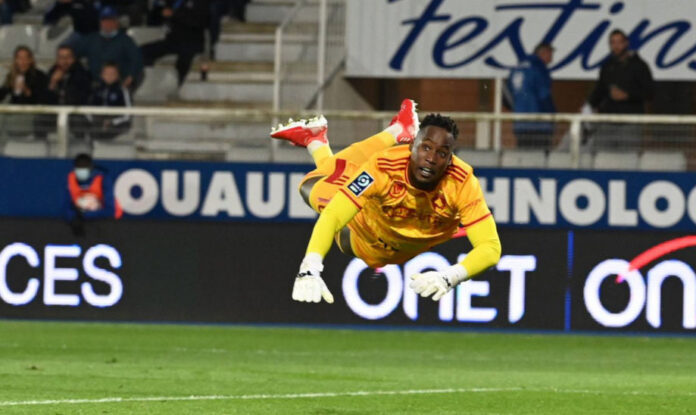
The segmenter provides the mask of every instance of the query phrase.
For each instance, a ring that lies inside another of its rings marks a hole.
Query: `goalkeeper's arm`
[[[494,219],[490,216],[480,222],[467,228],[467,236],[473,247],[464,260],[443,270],[427,272],[413,275],[410,286],[417,293],[424,297],[432,296],[433,300],[437,301],[454,287],[460,283],[470,279],[498,263],[501,255],[501,245]]]
[[[297,301],[312,302],[319,302],[322,298],[329,303],[333,303],[333,297],[320,276],[323,269],[323,259],[331,248],[335,234],[341,230],[359,212],[359,208],[345,195],[341,192],[337,192],[330,202],[321,213],[314,227],[304,258],[300,267],[300,271],[294,283],[292,298]]]

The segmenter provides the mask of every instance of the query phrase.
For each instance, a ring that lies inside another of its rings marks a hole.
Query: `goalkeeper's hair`
[[[454,120],[449,117],[442,115],[438,113],[436,114],[429,114],[420,122],[420,128],[422,129],[428,126],[434,126],[442,128],[449,132],[453,137],[456,142],[458,135],[459,131],[457,126]]]

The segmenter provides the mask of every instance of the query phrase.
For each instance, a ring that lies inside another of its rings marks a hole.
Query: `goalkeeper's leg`
[[[322,116],[310,120],[290,121],[286,126],[280,125],[272,131],[271,137],[290,141],[293,145],[306,147],[313,159],[317,168],[306,175],[299,187],[300,193],[307,204],[319,213],[328,203],[338,190],[374,153],[398,144],[410,143],[417,133],[419,124],[415,102],[406,98],[402,103],[399,112],[393,119],[389,127],[382,132],[353,144],[334,155],[329,145],[328,138],[328,128],[326,119]]]

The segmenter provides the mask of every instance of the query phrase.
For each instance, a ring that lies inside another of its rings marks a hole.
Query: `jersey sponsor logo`
[[[348,185],[348,189],[356,196],[359,196],[368,188],[374,183],[374,178],[366,172],[363,172],[354,180]]]
[[[405,185],[399,182],[393,182],[389,192],[389,196],[393,198],[397,198],[405,194],[406,189]]]

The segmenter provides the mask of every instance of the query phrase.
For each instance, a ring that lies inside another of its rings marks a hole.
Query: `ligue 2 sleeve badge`
[[[361,174],[348,185],[348,189],[356,196],[360,196],[363,192],[373,184],[374,178],[366,172],[362,172]]]

